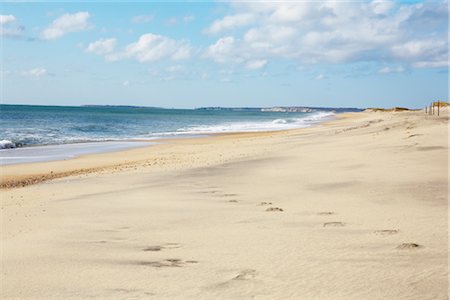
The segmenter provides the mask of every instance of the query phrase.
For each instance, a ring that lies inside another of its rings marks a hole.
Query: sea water
[[[316,109],[306,112],[283,112],[263,111],[259,109],[170,109],[143,107],[105,106],[44,106],[22,105],[0,105],[0,163],[5,164],[19,162],[14,157],[20,154],[24,157],[20,162],[40,161],[73,157],[74,151],[85,154],[142,145],[131,141],[153,140],[163,138],[186,137],[219,133],[265,131],[290,129],[307,127],[332,117],[336,113],[329,109]],[[56,155],[47,154],[47,159],[27,159],[26,156],[36,156],[37,146],[46,146],[49,145],[73,145],[59,148]],[[33,146],[34,151],[23,149]]]

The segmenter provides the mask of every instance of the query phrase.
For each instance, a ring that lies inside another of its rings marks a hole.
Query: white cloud
[[[221,63],[240,63],[255,60],[280,58],[293,60],[301,64],[336,64],[360,62],[382,62],[388,64],[400,64],[413,67],[433,67],[446,66],[445,62],[448,61],[448,8],[446,3],[427,2],[419,4],[401,4],[386,0],[375,0],[371,2],[329,0],[317,2],[234,2],[229,5],[235,13],[216,20],[205,31],[209,33],[219,33],[229,31],[228,35],[218,39],[205,50],[205,56]],[[243,32],[242,26],[247,27]]]
[[[294,2],[290,3],[284,3],[280,5],[273,2],[269,17],[270,21],[277,23],[292,23],[303,22],[307,20],[320,18],[324,17],[329,14],[329,10],[324,6],[320,5],[320,3],[314,3],[314,1],[307,1],[309,2],[297,3]]]
[[[172,49],[168,48],[168,50],[175,50],[173,54],[170,57],[175,60],[182,60],[190,58],[191,56],[192,49],[190,45],[186,42],[181,41],[176,41],[173,48]],[[175,40],[170,40],[173,41]]]
[[[317,80],[321,80],[326,79],[326,76],[324,74],[320,74],[316,76],[315,79]]]
[[[0,15],[0,36],[11,37],[16,37],[20,36],[23,32],[25,28],[22,25],[18,24],[17,19],[14,15]]]
[[[4,25],[10,23],[12,23],[16,21],[16,17],[12,15],[0,15],[0,25]]]
[[[239,56],[235,38],[231,36],[227,36],[220,39],[214,44],[208,47],[206,52],[206,56],[211,58],[218,62],[222,63],[228,61],[232,61],[234,57],[238,60],[234,62],[239,62],[243,60]]]
[[[447,60],[442,60],[438,61],[421,61],[415,62],[413,63],[413,67],[418,68],[436,68],[449,67],[449,61]]]
[[[382,68],[377,72],[382,74],[395,73],[401,73],[405,71],[405,69],[401,66],[393,67],[389,67],[387,66]]]
[[[48,27],[43,30],[41,34],[42,38],[48,40],[60,38],[68,33],[86,30],[90,26],[88,22],[90,15],[88,12],[78,12],[73,14],[65,14],[54,20]]]
[[[109,53],[113,52],[116,46],[117,42],[118,41],[114,38],[111,38],[107,39],[100,39],[94,42],[90,43],[86,49],[86,52],[94,53],[100,55],[108,54]]]
[[[125,81],[123,81],[122,84],[124,87],[128,87],[130,84],[131,83],[127,80]]]
[[[412,40],[405,43],[395,45],[390,49],[395,56],[406,59],[412,59],[425,56],[433,56],[437,55],[442,54],[443,47],[448,43],[444,40],[436,39],[424,39],[420,40]]]
[[[154,17],[153,15],[137,15],[139,16],[135,16],[132,18],[132,22],[136,24],[143,24],[148,23],[153,21]]]
[[[32,69],[24,71],[21,72],[21,75],[37,79],[42,77],[48,75],[48,71],[44,68],[36,68]]]
[[[225,17],[219,20],[214,21],[212,25],[206,30],[207,33],[216,34],[226,30],[228,30],[247,25],[251,23],[255,18],[254,14],[246,13],[244,14],[238,14],[229,16],[225,16]]]
[[[127,59],[133,59],[139,62],[144,63],[156,61],[163,59],[181,60],[189,58],[191,55],[191,47],[187,41],[180,40],[176,40],[160,35],[149,33],[141,36],[140,37],[137,42],[131,43],[125,47],[123,51],[107,54],[105,59],[112,61]]]
[[[246,63],[246,68],[253,70],[260,69],[264,67],[267,63],[267,60],[251,60]]]
[[[394,6],[395,5],[393,1],[387,0],[375,0],[371,2],[371,7],[374,13],[376,14],[383,15],[388,13]]]
[[[448,40],[435,38],[425,38],[427,39],[416,40],[412,40],[402,44],[394,45],[391,49],[392,55],[403,61],[410,62],[413,67],[422,68],[445,67],[449,66]]]

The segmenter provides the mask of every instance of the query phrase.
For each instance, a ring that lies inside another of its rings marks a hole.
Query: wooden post
[[[427,109],[428,107],[426,105],[425,110],[425,114],[429,113],[427,111]]]
[[[439,116],[440,114],[440,103],[438,99],[437,115]]]

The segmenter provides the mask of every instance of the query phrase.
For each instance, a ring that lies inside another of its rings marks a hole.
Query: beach
[[[164,143],[117,152],[84,155],[74,159],[5,166],[1,166],[1,254],[2,260],[1,297],[5,299],[33,298],[38,299],[398,299],[448,299],[448,110],[442,109],[440,117],[425,115],[423,111],[345,113],[333,120],[307,128],[268,132],[218,134],[203,138],[167,139]]]

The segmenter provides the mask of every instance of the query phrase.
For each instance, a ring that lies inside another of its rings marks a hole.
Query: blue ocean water
[[[24,147],[34,145],[49,145],[105,141],[120,141],[141,139],[148,140],[170,137],[229,132],[280,130],[285,129],[307,127],[332,116],[335,112],[317,109],[310,112],[265,112],[258,109],[233,109],[223,110],[205,109],[201,110],[187,109],[169,109],[141,107],[94,106],[76,107],[16,105],[0,105],[0,148],[19,146]]]

